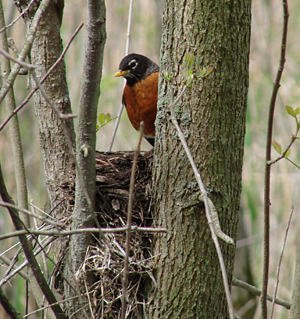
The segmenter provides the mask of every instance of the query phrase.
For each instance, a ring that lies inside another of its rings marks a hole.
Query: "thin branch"
[[[43,217],[40,216],[25,209],[23,209],[15,205],[9,203],[1,202],[0,201],[0,206],[8,208],[13,208],[24,214],[28,215],[28,216],[36,218],[44,222],[55,226],[62,227],[64,226],[64,224],[54,221],[50,220],[49,218],[54,218],[51,216],[46,217],[48,218]],[[1,241],[1,237],[0,239]]]
[[[24,268],[29,264],[27,259],[24,262],[13,271],[6,277],[3,277],[0,282],[0,287],[1,287],[13,277],[17,274]],[[44,250],[48,245],[52,243],[54,240],[52,237],[51,239],[47,239],[45,243],[43,245]],[[42,248],[41,247],[37,247],[37,248],[33,253],[34,256],[37,256],[42,250]],[[24,279],[25,279],[27,280],[28,279],[24,277]]]
[[[288,19],[289,17],[287,0],[283,0],[283,8],[284,16],[282,37],[281,44],[281,52],[280,57],[279,66],[274,84],[270,102],[269,110],[268,123],[267,135],[266,148],[265,165],[264,198],[264,248],[263,267],[262,290],[261,302],[262,314],[262,319],[267,319],[267,312],[268,314],[267,303],[268,279],[269,275],[270,241],[270,183],[271,167],[268,163],[271,159],[271,149],[274,115],[275,107],[278,91],[280,86],[280,82],[284,67],[285,61],[288,26]]]
[[[63,311],[59,305],[51,305],[57,302],[55,297],[53,293],[47,283],[43,275],[35,257],[32,250],[32,247],[27,238],[25,234],[19,236],[20,241],[25,255],[28,261],[34,275],[40,287],[51,307],[57,319],[65,319],[67,318]],[[3,177],[1,166],[0,167],[0,193],[3,201],[14,204],[14,203],[7,191]],[[23,230],[23,225],[19,217],[18,211],[12,208],[8,208],[10,215],[16,229],[17,230]]]
[[[83,26],[85,24],[81,23],[80,24],[71,37],[60,56],[47,72],[41,80],[40,83],[43,84],[44,82],[52,72],[59,63],[61,62],[65,55],[70,45],[76,36]],[[39,89],[38,88],[37,85],[28,95],[24,101],[9,115],[1,125],[0,127],[0,131],[1,131],[13,116],[22,109],[24,105],[26,105],[35,92]]]
[[[24,14],[28,12],[29,8],[30,9],[32,5],[36,0],[32,0],[28,5],[26,9],[15,19],[9,24],[3,27],[0,31],[0,33],[1,33],[15,24]]]
[[[95,193],[95,182],[96,178],[95,163],[96,125],[98,100],[100,95],[100,83],[102,76],[102,68],[104,51],[104,47],[106,40],[106,28],[105,30],[106,17],[105,0],[97,1],[89,0],[87,3],[88,16],[87,27],[87,42],[85,50],[84,68],[82,84],[80,95],[76,145],[77,146],[76,161],[76,185],[74,210],[72,216],[72,228],[83,227],[92,227],[94,222],[100,228],[99,222],[94,211]],[[83,234],[87,237],[77,237],[71,239],[70,250],[73,260],[73,269],[77,270],[83,261],[86,248],[90,239],[88,234]],[[106,242],[104,235],[100,233],[101,239]],[[81,245],[77,244],[81,241]],[[72,250],[76,250],[76,253]]]
[[[274,310],[275,302],[276,297],[279,283],[279,277],[282,260],[285,247],[289,230],[294,210],[294,206],[293,205],[289,216],[289,218],[288,223],[285,234],[281,251],[277,269],[276,276],[276,282],[274,290],[272,306],[271,310],[270,319],[272,319]]]
[[[28,206],[28,193],[26,179],[24,159],[23,153],[23,149],[21,140],[21,136],[19,124],[18,117],[15,117],[11,122],[9,127],[10,133],[11,142],[13,158],[13,164],[15,172],[16,187],[17,193],[17,200],[20,207],[26,209]],[[5,75],[9,74],[11,70],[10,61],[8,57],[8,43],[6,31],[0,33],[0,49],[2,54],[0,58],[1,70],[2,74]],[[15,99],[14,90],[12,86],[5,98],[7,114],[11,112],[16,108],[16,103]],[[0,27],[5,27],[5,21],[2,3],[0,0]],[[29,219],[27,215],[22,215],[21,213],[21,218],[28,227],[29,225]]]
[[[80,298],[81,295],[91,294],[95,292],[96,291],[91,291],[87,293],[85,293],[78,295],[63,299],[64,300],[57,301],[57,304],[63,303],[67,301],[72,300],[79,298]],[[51,307],[49,306],[51,305],[47,305],[45,306],[44,306],[29,313],[23,316],[23,318],[26,318],[41,311],[45,310]]]
[[[130,252],[131,228],[132,230],[132,211],[134,194],[135,179],[137,163],[138,157],[140,152],[140,148],[143,136],[144,128],[144,124],[142,121],[140,124],[140,133],[138,143],[134,155],[133,163],[131,173],[130,184],[128,204],[127,221],[126,245],[126,250],[124,270],[123,277],[123,282],[122,305],[122,312],[121,319],[125,319],[126,309],[126,301],[128,277],[129,258]]]
[[[259,297],[261,296],[262,292],[261,290],[256,287],[249,284],[243,281],[237,279],[233,277],[232,280],[232,285],[243,289]],[[291,303],[287,301],[276,298],[275,299],[275,303],[279,305],[283,306],[287,309],[290,309],[291,307]],[[267,294],[267,300],[269,301],[273,301],[273,296]]]
[[[127,34],[126,42],[125,55],[126,57],[129,53],[130,44],[131,32],[131,26],[132,16],[133,0],[130,0],[128,17]],[[108,152],[110,152],[112,149],[114,142],[115,138],[118,128],[121,116],[124,108],[124,104],[122,103],[121,102],[116,120],[110,143],[108,148]],[[126,79],[124,79],[123,84],[123,90],[126,84]]]
[[[1,255],[0,258],[0,260],[8,266],[10,266],[11,262],[11,260],[6,257]],[[24,280],[29,281],[29,277],[26,275],[28,274],[26,274],[20,270],[19,269],[19,273]]]
[[[31,64],[27,63],[23,61],[21,61],[9,54],[8,51],[1,48],[0,49],[0,53],[8,59],[18,64],[24,68],[28,69],[29,70],[35,69],[38,67]]]
[[[57,108],[55,106],[51,101],[47,95],[41,83],[38,78],[34,69],[34,67],[31,71],[32,77],[33,77],[35,82],[43,97],[49,106],[54,110],[57,115],[59,119],[65,120],[68,119],[75,118],[78,116],[71,113],[69,114],[65,114],[63,113]]]
[[[68,236],[77,234],[88,233],[114,233],[125,232],[128,230],[128,226],[123,227],[109,228],[85,228],[73,229],[68,231],[50,230],[49,231],[45,230],[38,230],[30,228],[13,232],[1,235],[0,236],[0,240],[16,237],[26,234],[40,235],[57,237],[60,236]],[[164,228],[159,228],[143,227],[131,226],[131,231],[143,232],[150,233],[165,233],[168,231]]]
[[[285,157],[287,153],[290,149],[294,142],[298,139],[297,136],[299,132],[300,126],[297,130],[295,135],[292,135],[291,141],[290,142],[286,149],[283,151],[281,155],[273,160],[267,162],[268,165],[272,165],[276,163],[280,160]]]
[[[210,209],[210,205],[208,199],[207,193],[200,174],[197,168],[193,158],[186,142],[184,135],[181,130],[178,124],[175,114],[174,108],[175,104],[179,101],[188,86],[184,86],[183,90],[181,92],[178,96],[174,102],[173,97],[173,91],[171,88],[171,102],[170,106],[171,114],[171,119],[177,131],[178,135],[186,153],[192,167],[196,179],[201,192],[201,197],[203,200],[205,207],[206,216],[211,233],[212,238],[216,249],[221,270],[228,307],[230,318],[233,319],[235,317],[232,303],[228,281],[226,269],[220,246],[218,240],[214,226]]]
[[[18,60],[21,61],[25,61],[25,59],[29,53],[31,49],[33,41],[34,41],[36,31],[43,14],[48,7],[52,1],[53,0],[42,0],[37,10],[33,19],[32,20],[31,25],[29,29],[27,34],[25,43],[20,53]],[[13,68],[9,75],[6,79],[5,83],[3,83],[0,93],[0,104],[4,98],[9,90],[12,86],[19,71],[21,67],[20,64],[16,63]]]
[[[10,300],[5,294],[2,288],[0,288],[0,303],[5,310],[8,315],[9,315],[11,319],[21,319],[21,317],[19,313],[14,307]]]

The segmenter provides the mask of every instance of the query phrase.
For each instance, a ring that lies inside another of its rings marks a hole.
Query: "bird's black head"
[[[132,86],[139,81],[145,79],[149,75],[154,72],[159,72],[159,66],[154,62],[148,58],[142,55],[133,53],[124,57],[120,63],[119,67],[119,71],[114,75],[115,77],[122,76],[126,78],[128,86]]]

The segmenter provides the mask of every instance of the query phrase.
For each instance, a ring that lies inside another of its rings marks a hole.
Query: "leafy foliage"
[[[96,127],[97,132],[103,127],[108,124],[112,122],[112,121],[116,119],[116,117],[112,118],[111,117],[110,113],[104,114],[105,113],[100,113],[98,116],[98,121],[100,125],[97,124]]]

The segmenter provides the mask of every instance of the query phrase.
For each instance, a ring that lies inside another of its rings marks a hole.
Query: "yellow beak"
[[[120,70],[116,73],[115,73],[114,77],[118,77],[123,76],[129,73],[131,71],[129,70]]]

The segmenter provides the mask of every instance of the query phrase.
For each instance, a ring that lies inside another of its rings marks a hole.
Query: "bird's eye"
[[[131,69],[135,69],[138,64],[134,58],[133,60],[129,62],[129,67],[130,65]]]

